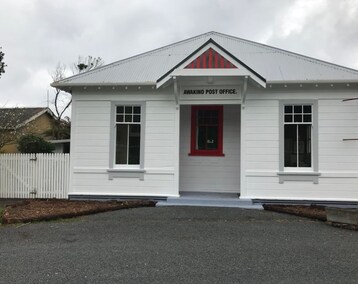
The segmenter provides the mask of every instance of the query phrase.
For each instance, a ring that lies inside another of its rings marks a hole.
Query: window
[[[115,164],[120,165],[140,165],[141,126],[141,106],[120,105],[122,106],[116,106],[116,116],[115,123],[116,121],[115,148]]]
[[[224,156],[223,151],[223,106],[192,106],[191,134],[191,151],[189,155],[204,156]]]
[[[301,105],[284,105],[284,167],[308,168],[312,167],[312,105],[307,105],[303,104]]]
[[[319,161],[318,148],[318,100],[282,100],[279,104],[280,109],[279,146],[279,172],[277,173],[279,177],[279,183],[294,181],[309,181],[318,184],[320,174],[318,170]]]

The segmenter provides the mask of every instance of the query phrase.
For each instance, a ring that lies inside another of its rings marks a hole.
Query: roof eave
[[[340,80],[334,79],[328,79],[324,80],[320,79],[321,80],[267,80],[266,83],[267,85],[272,84],[341,84],[358,83],[358,79],[348,79],[350,80],[342,79],[338,79]]]
[[[105,87],[122,86],[155,86],[157,82],[127,82],[129,83],[123,82],[105,82],[85,83],[58,83],[54,82],[50,84],[50,85],[55,88],[61,89],[62,88],[82,87],[96,87],[101,86]]]

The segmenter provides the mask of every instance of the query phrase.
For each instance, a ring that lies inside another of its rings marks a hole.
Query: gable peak
[[[220,69],[218,68],[226,69],[237,68],[237,67],[218,52],[212,48],[210,47],[184,67],[186,69]]]

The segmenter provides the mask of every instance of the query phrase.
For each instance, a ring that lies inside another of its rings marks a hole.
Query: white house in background
[[[243,199],[277,200],[358,201],[358,100],[348,100],[358,97],[358,71],[243,39],[214,32],[210,32],[126,59],[56,82],[51,85],[73,94],[71,141],[71,184],[68,197],[130,196],[147,197],[176,197],[185,191],[227,193],[237,193]]]

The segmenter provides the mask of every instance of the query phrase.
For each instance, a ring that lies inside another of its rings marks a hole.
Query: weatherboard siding
[[[224,157],[189,156],[190,148],[191,111],[191,106],[181,106],[180,144],[180,163],[179,186],[180,191],[222,192],[231,192],[240,193],[240,105],[225,105],[223,111],[223,147]]]
[[[358,101],[342,102],[342,99],[356,97],[355,92],[348,89],[306,90],[295,89],[274,91],[275,90],[254,91],[250,89],[247,96],[244,112],[244,125],[240,125],[240,105],[224,105],[224,148],[225,157],[202,157],[188,156],[190,149],[190,105],[180,106],[180,133],[178,142],[177,126],[179,117],[173,96],[162,93],[140,93],[136,92],[116,94],[111,92],[73,93],[74,105],[72,119],[71,164],[72,169],[70,194],[153,196],[177,196],[179,183],[179,191],[195,191],[240,192],[240,160],[245,159],[243,186],[241,193],[242,198],[341,200],[358,200],[358,141],[341,141],[345,138],[358,138]],[[279,166],[279,101],[289,99],[318,100],[318,133],[319,165],[318,170],[321,175],[318,184],[305,181],[286,181],[280,185],[278,176]],[[110,134],[111,104],[113,102],[145,102],[144,178],[116,178],[109,180],[108,174],[110,151]],[[240,127],[244,128],[244,150],[240,155]],[[177,165],[179,141],[179,171]]]
[[[123,195],[163,196],[178,195],[174,177],[175,155],[175,129],[176,111],[174,99],[169,95],[145,93],[140,95],[136,94],[112,94],[108,92],[87,94],[74,92],[73,98],[74,104],[72,119],[71,163],[72,167],[71,187],[69,194],[98,195]],[[144,141],[144,179],[136,178],[116,178],[110,180],[107,171],[110,164],[111,102],[145,102],[145,114],[143,126],[145,130]]]
[[[243,197],[250,198],[279,199],[298,199],[337,200],[358,201],[358,141],[343,141],[344,138],[358,138],[358,101],[351,101],[343,102],[342,99],[356,97],[355,91],[343,90],[308,91],[289,90],[284,91],[265,93],[249,94],[246,104],[246,130],[245,135],[246,149],[243,155],[246,159],[245,182],[246,191]],[[279,100],[287,100],[290,99],[318,100],[318,158],[319,162],[318,171],[321,175],[318,184],[305,181],[286,181],[280,185],[278,176],[279,166]]]

